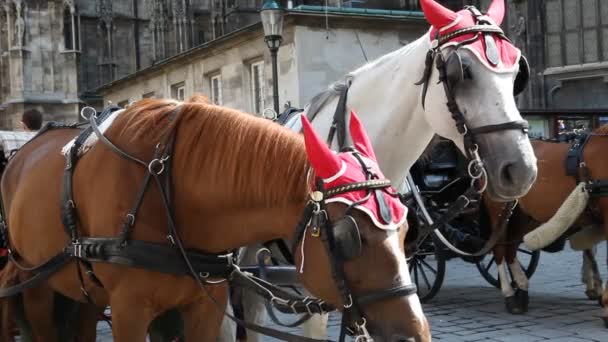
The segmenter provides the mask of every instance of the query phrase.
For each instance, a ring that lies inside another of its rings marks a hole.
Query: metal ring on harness
[[[480,178],[484,175],[484,169],[485,169],[482,161],[478,159],[474,159],[470,160],[467,167],[467,171],[470,178],[476,180]]]
[[[273,110],[275,109],[269,108],[265,108],[267,109],[264,109],[261,115],[261,117],[267,119],[271,120],[275,120],[277,117],[277,113]],[[266,113],[269,112],[271,113],[271,116],[267,116]]]
[[[83,107],[80,113],[80,115],[84,120],[88,120],[92,117],[97,118],[97,112],[93,107],[87,106],[85,107]],[[85,115],[85,114],[87,110],[93,112],[88,116]]]
[[[158,175],[162,174],[165,168],[164,161],[166,160],[157,158],[151,161],[148,165],[148,170],[151,174]],[[159,167],[156,165],[160,165],[160,169],[155,169],[155,167]]]

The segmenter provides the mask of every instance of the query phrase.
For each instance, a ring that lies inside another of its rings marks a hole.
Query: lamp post
[[[283,19],[283,10],[275,0],[266,0],[261,9],[260,13],[264,31],[265,41],[271,53],[272,65],[273,87],[273,96],[274,110],[277,116],[279,112],[278,75],[277,54],[282,41]]]

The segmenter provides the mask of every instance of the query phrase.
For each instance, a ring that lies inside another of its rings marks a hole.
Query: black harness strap
[[[521,130],[525,133],[528,133],[529,129],[529,123],[525,120],[518,120],[514,121],[504,123],[492,125],[488,125],[476,128],[469,128],[469,132],[475,135],[507,130]]]
[[[339,88],[339,97],[338,104],[334,113],[332,124],[330,128],[327,140],[327,144],[331,146],[335,133],[337,132],[339,151],[353,146],[352,137],[351,137],[349,128],[350,122],[350,111],[348,111],[346,106],[347,102],[347,97],[350,84],[348,81],[344,87]]]
[[[575,139],[567,153],[565,161],[566,174],[575,178],[577,183],[584,181],[584,182],[588,181],[589,173],[583,156],[584,148],[589,140],[590,135],[585,133],[580,133]]]
[[[606,134],[584,133],[579,133],[575,139],[567,153],[565,161],[566,174],[575,178],[577,184],[584,181],[586,184],[585,188],[593,197],[603,197],[608,196],[608,180],[603,180],[593,179],[591,176],[590,171],[584,159],[584,148],[593,136],[606,137]]]
[[[34,275],[30,278],[16,285],[5,288],[0,288],[0,298],[10,297],[18,294],[25,290],[36,287],[72,260],[69,256],[64,253],[60,253],[55,256],[44,263],[36,267],[33,271]],[[13,255],[9,253],[9,258],[13,258]]]

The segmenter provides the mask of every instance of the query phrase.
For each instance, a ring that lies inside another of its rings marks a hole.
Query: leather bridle
[[[366,190],[368,194],[360,200],[348,206],[345,212],[345,217],[361,203],[367,201],[375,191],[384,191],[391,186],[390,180],[377,178],[356,151],[352,149],[350,153],[354,155],[366,175],[367,181],[346,184],[336,187],[324,189],[322,180],[318,179],[316,183],[316,190],[312,192],[309,204],[310,209],[305,211],[302,222],[310,222],[310,224],[300,225],[296,231],[293,241],[292,251],[296,251],[297,246],[303,241],[307,228],[311,227],[313,231],[311,235],[320,237],[330,260],[332,277],[342,300],[343,310],[339,342],[344,342],[346,334],[355,336],[355,341],[373,341],[367,329],[363,307],[372,303],[397,297],[413,295],[417,293],[417,288],[415,284],[399,285],[391,288],[378,290],[360,295],[353,295],[344,271],[344,260],[335,253],[332,231],[333,224],[327,213],[325,201],[337,195],[355,191]],[[377,197],[383,197],[379,193]],[[300,248],[305,248],[302,244]]]
[[[467,35],[474,34],[474,36],[455,45],[455,52],[462,46],[472,43],[479,39],[479,35],[483,35],[487,48],[495,52],[496,48],[493,35],[497,35],[502,39],[509,41],[501,28],[486,20],[481,12],[471,5],[464,8],[471,12],[476,21],[476,25],[451,32],[441,37],[438,31],[425,60],[425,68],[422,79],[415,84],[423,86],[422,97],[421,101],[424,108],[426,95],[434,62],[439,73],[439,80],[443,86],[447,101],[447,105],[459,133],[463,138],[465,153],[470,162],[469,167],[469,175],[474,179],[487,178],[483,163],[478,152],[479,148],[476,137],[479,135],[508,130],[520,130],[526,134],[530,128],[527,120],[519,120],[471,128],[467,126],[466,119],[455,99],[454,90],[448,81],[446,67],[446,61],[441,49],[455,38]],[[484,189],[488,179],[485,179],[482,189]]]

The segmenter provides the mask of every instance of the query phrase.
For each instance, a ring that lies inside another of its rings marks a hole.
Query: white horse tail
[[[524,236],[524,243],[526,247],[532,250],[537,250],[550,244],[562,235],[576,220],[583,211],[587,205],[589,197],[589,193],[584,189],[585,183],[579,183],[578,185],[567,198],[560,207],[554,216],[548,221]]]

